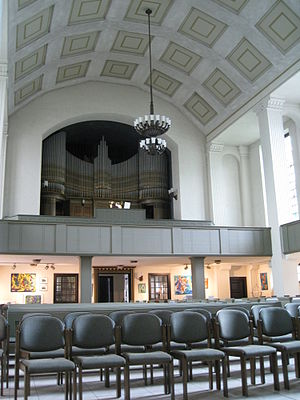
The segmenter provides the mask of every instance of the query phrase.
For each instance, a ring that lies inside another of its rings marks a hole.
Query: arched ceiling
[[[54,89],[87,81],[100,81],[132,85],[148,92],[149,71],[146,8],[153,9],[152,24],[152,39],[154,99],[159,96],[175,105],[196,124],[201,131],[208,135],[269,86],[289,71],[300,60],[300,0],[100,0],[9,0],[9,110],[10,114],[40,95]],[[145,114],[149,105],[145,104]]]

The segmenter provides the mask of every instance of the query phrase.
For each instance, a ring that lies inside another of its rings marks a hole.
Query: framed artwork
[[[208,278],[205,278],[205,289],[208,289]]]
[[[48,282],[48,278],[47,277],[43,277],[41,278],[40,279],[40,284],[47,284]]]
[[[42,302],[42,295],[25,295],[25,304],[41,304]]]
[[[146,293],[146,284],[144,283],[139,283],[138,286],[138,293]]]
[[[36,290],[36,274],[34,273],[12,273],[11,276],[11,292],[35,292]]]
[[[174,278],[175,295],[181,295],[192,294],[192,286],[191,275],[175,275]]]
[[[39,287],[40,291],[48,291],[48,284],[46,283],[43,283],[42,285],[41,283]]]
[[[261,291],[262,290],[268,290],[268,286],[267,273],[260,273]]]

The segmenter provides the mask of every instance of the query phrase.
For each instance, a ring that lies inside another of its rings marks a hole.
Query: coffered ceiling
[[[149,76],[147,22],[146,9],[152,8],[152,35],[153,81],[154,95],[163,98],[176,106],[206,134],[210,134],[266,88],[288,73],[300,60],[300,0],[107,0],[9,0],[9,112],[12,113],[40,95],[54,89],[87,81],[100,81],[131,85],[149,92]]]

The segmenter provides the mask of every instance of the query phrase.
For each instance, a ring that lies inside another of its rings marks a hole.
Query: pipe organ
[[[109,148],[103,136],[98,145],[97,154],[93,161],[83,159],[67,151],[66,144],[66,133],[62,131],[51,136],[43,141],[43,145],[41,197],[41,214],[48,215],[63,215],[93,217],[94,208],[108,208],[111,201],[117,202],[130,201],[132,208],[146,208],[146,212],[152,210],[149,215],[154,218],[170,218],[170,200],[168,194],[168,190],[171,185],[169,181],[169,157],[168,153],[152,156],[139,149],[135,155],[125,161],[113,164],[109,157]]]

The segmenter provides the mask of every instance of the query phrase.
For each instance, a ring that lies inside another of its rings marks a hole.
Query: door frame
[[[112,275],[123,274],[129,274],[130,279],[129,294],[129,302],[134,301],[134,274],[133,272],[135,267],[122,267],[112,266],[108,267],[94,266],[93,269],[93,278],[94,282],[93,289],[93,302],[97,304],[98,294],[98,274],[100,273]]]

